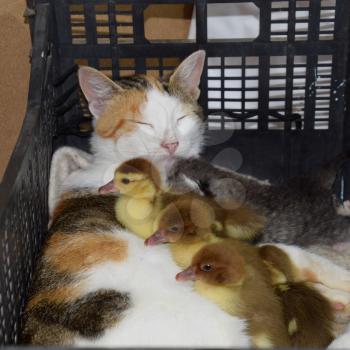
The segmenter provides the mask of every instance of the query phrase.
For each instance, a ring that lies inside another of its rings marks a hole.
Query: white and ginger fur
[[[211,302],[195,293],[190,285],[177,283],[174,277],[179,270],[170,255],[167,246],[159,246],[151,250],[144,247],[143,240],[123,230],[116,230],[115,238],[126,240],[128,244],[128,257],[125,261],[104,263],[94,267],[83,273],[82,286],[86,293],[96,291],[100,289],[114,289],[120,292],[130,293],[132,307],[126,311],[125,316],[118,324],[107,330],[103,336],[94,340],[80,338],[75,340],[75,346],[135,346],[142,347],[149,346],[178,347],[185,346],[208,347],[250,347],[250,342],[245,330],[246,326],[243,320],[229,315]]]
[[[204,127],[202,120],[191,108],[191,103],[183,103],[180,98],[155,87],[146,90],[145,101],[140,107],[140,114],[142,123],[137,123],[136,128],[131,132],[120,133],[117,137],[103,137],[94,132],[91,141],[92,157],[79,152],[81,158],[89,159],[89,165],[76,159],[77,168],[68,175],[60,168],[67,166],[70,158],[74,158],[77,152],[74,148],[66,147],[57,150],[53,158],[51,168],[50,195],[49,205],[51,213],[60,192],[68,189],[80,187],[99,187],[113,178],[114,169],[124,161],[137,157],[144,157],[156,162],[160,161],[164,164],[171,164],[173,156],[188,157],[198,156],[202,148]],[[84,67],[79,69],[79,79],[81,88],[87,99],[96,124],[103,115],[108,107],[109,100],[119,93],[122,88],[102,74],[91,68]],[[195,101],[199,95],[199,84],[205,57],[204,51],[197,51],[182,62],[170,78],[170,83],[177,84],[184,87]],[[167,150],[160,145],[164,142],[178,142],[178,146],[174,154],[170,154]],[[60,182],[53,180],[60,177]],[[61,171],[66,176],[64,180]]]

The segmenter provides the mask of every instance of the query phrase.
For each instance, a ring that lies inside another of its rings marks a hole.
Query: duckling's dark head
[[[136,158],[123,163],[116,169],[113,180],[116,191],[121,194],[138,197],[143,197],[154,196],[159,191],[161,183],[161,178],[158,169],[149,161],[143,158]]]
[[[245,270],[245,262],[243,258],[236,249],[226,242],[222,242],[211,244],[205,246],[193,257],[191,265],[186,269],[175,276],[178,281],[195,280],[200,280],[208,284],[215,286],[226,286],[228,287],[238,285],[243,281]]]

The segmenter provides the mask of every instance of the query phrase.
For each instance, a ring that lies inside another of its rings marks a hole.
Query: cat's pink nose
[[[179,142],[173,142],[169,143],[165,142],[162,142],[161,145],[161,147],[165,148],[169,153],[169,154],[173,155],[176,151],[177,147],[178,149]]]

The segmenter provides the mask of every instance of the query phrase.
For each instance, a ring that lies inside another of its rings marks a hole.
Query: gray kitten
[[[212,196],[218,201],[232,200],[246,204],[265,216],[267,220],[267,224],[262,234],[259,242],[263,243],[268,242],[290,244],[306,247],[317,245],[327,246],[350,241],[350,217],[337,215],[334,206],[331,185],[334,179],[335,174],[328,169],[323,172],[321,176],[296,178],[279,185],[271,185],[252,177],[246,176],[221,168],[216,167],[205,161],[198,159],[178,159],[169,174],[169,182],[174,184],[175,189],[182,187],[184,178],[195,182],[203,192]],[[341,245],[337,248],[342,249]]]

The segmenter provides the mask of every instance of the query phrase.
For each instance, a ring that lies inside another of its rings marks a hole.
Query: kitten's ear
[[[199,84],[205,61],[206,54],[204,50],[200,50],[195,52],[185,59],[179,66],[175,71],[170,78],[169,83],[170,86],[175,86],[185,91],[192,99],[197,100],[200,94]]]
[[[123,89],[106,76],[95,69],[88,67],[79,67],[78,75],[80,86],[89,104],[89,109],[94,117],[98,118],[102,115],[105,110],[107,103],[114,95]]]

